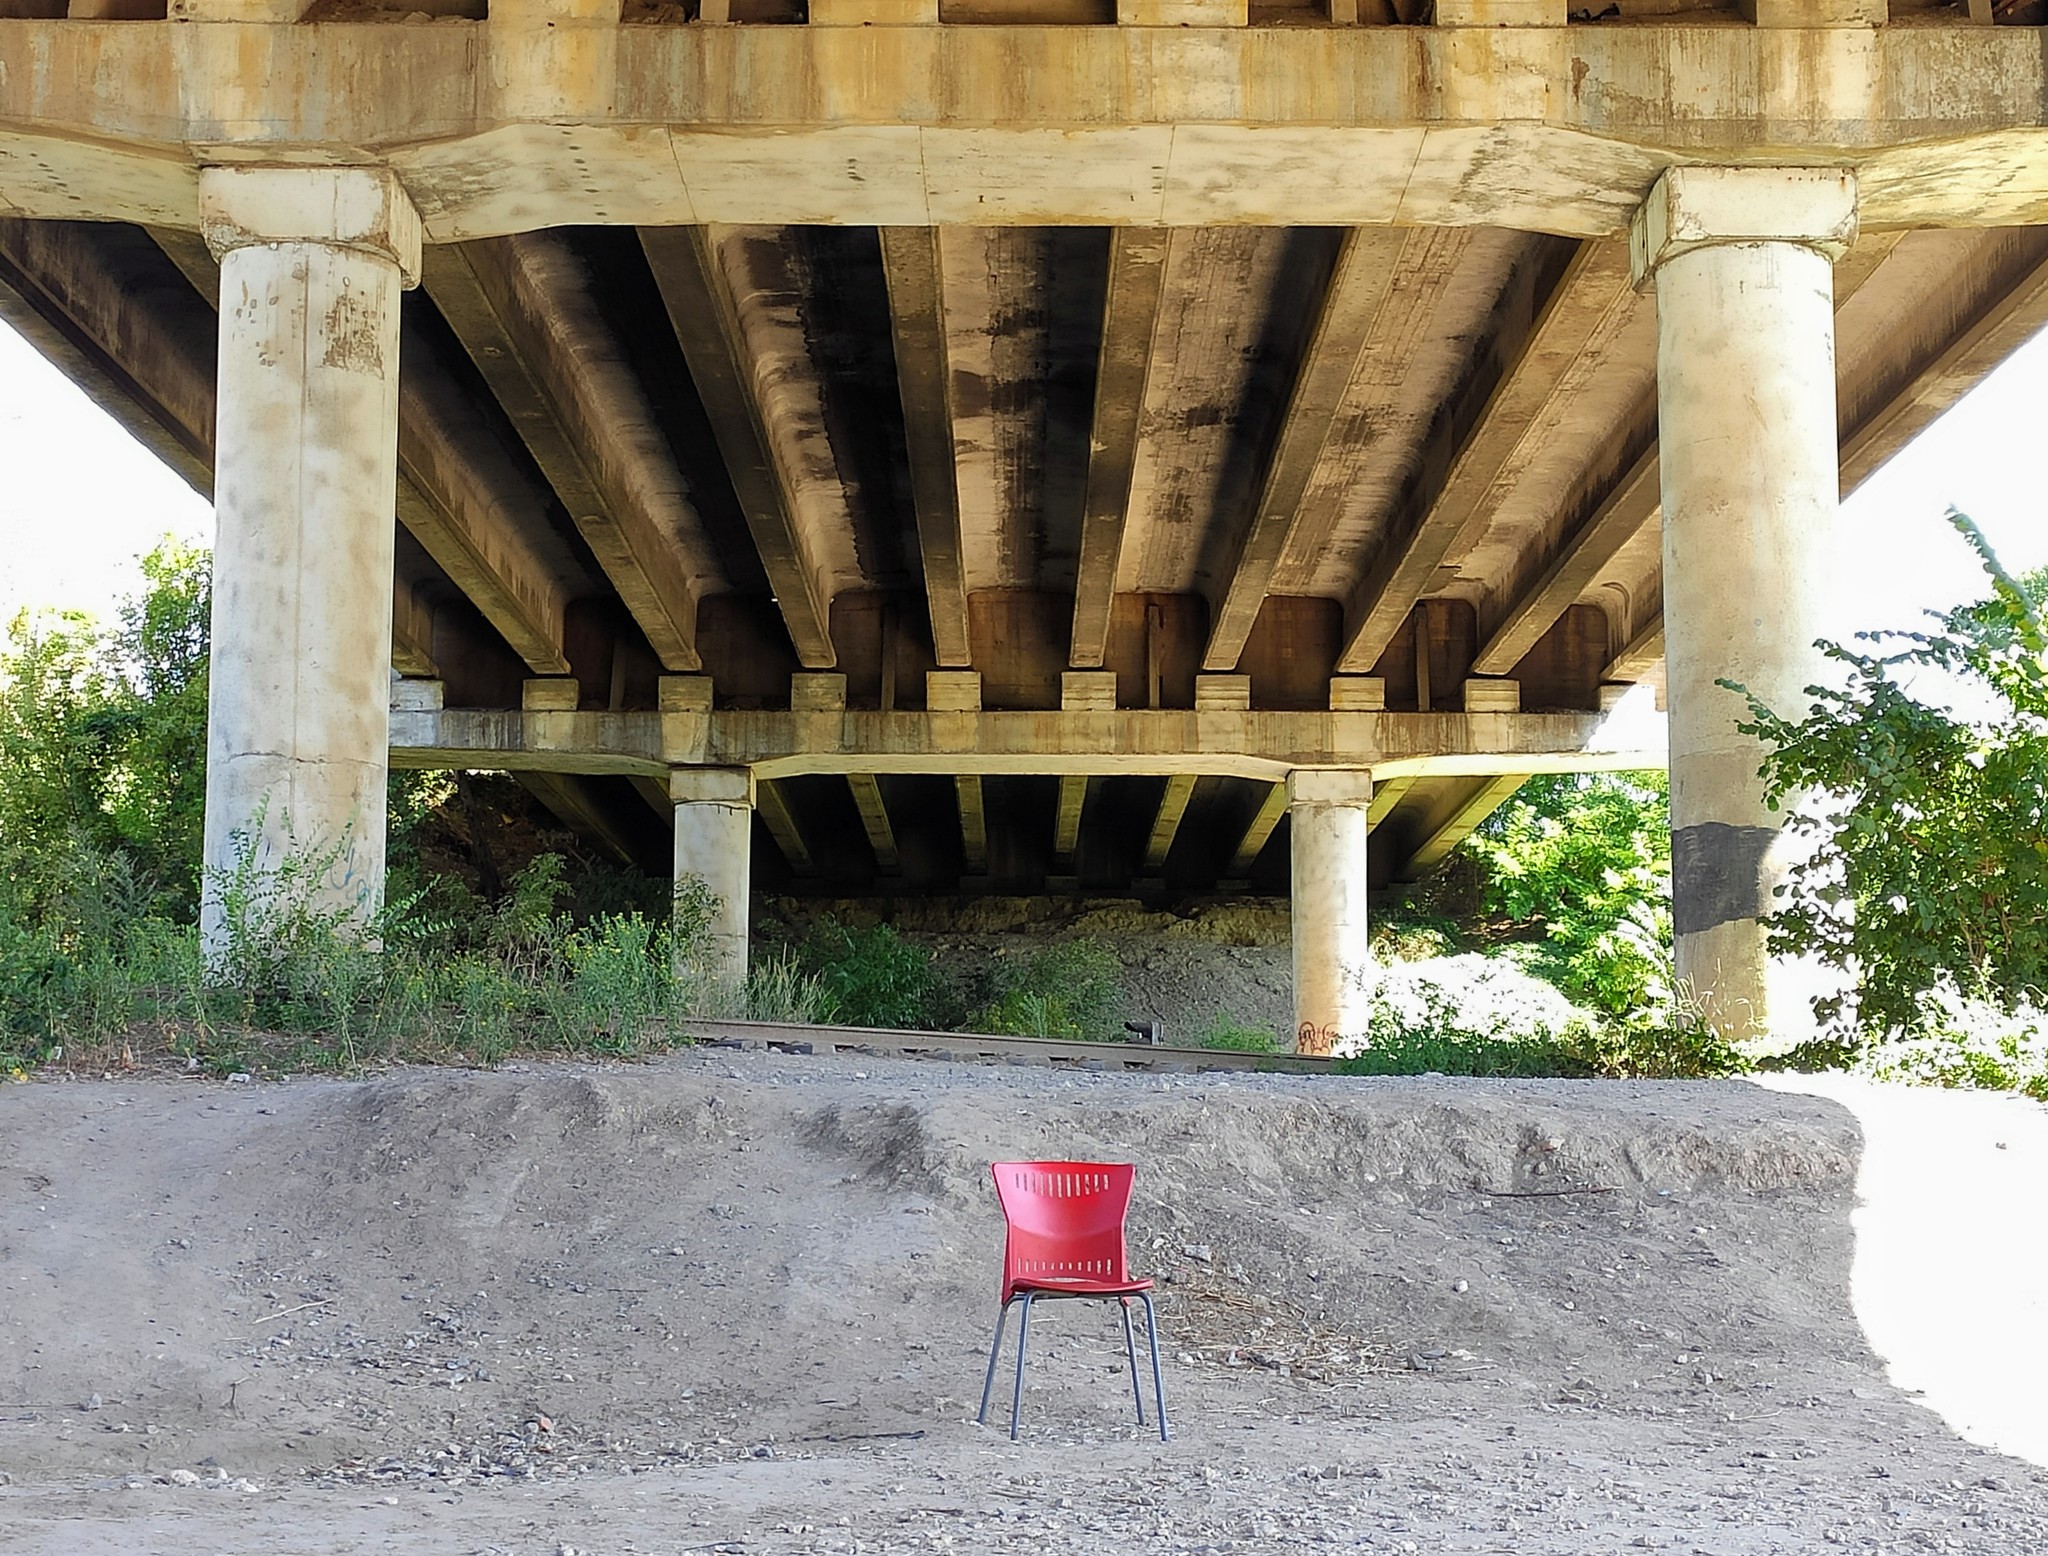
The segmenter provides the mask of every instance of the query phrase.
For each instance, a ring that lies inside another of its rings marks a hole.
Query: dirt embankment
[[[842,1552],[1305,1549],[1551,1551],[2048,1550],[2048,1477],[1968,1445],[1883,1381],[1849,1303],[1857,1126],[1836,1104],[1733,1084],[1501,1083],[1115,1075],[700,1051],[637,1069],[545,1067],[252,1086],[164,1080],[0,1088],[0,1476],[0,1551]],[[1172,1445],[1138,1430],[1112,1313],[1067,1303],[1035,1317],[1023,1445],[972,1424],[991,1325],[1000,1228],[985,1175],[990,1159],[1034,1154],[1137,1160],[1133,1256],[1159,1277]]]

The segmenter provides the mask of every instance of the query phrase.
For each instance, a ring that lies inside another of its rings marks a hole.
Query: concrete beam
[[[1280,820],[1287,814],[1288,804],[1287,785],[1282,781],[1271,784],[1263,801],[1253,816],[1223,872],[1225,880],[1241,880],[1247,877],[1269,841]]]
[[[978,774],[960,774],[954,777],[962,837],[964,872],[971,876],[985,876],[988,868],[988,850],[985,800],[982,779]]]
[[[561,772],[522,770],[514,771],[514,778],[571,830],[597,843],[615,862],[632,868],[638,863],[629,838],[601,802],[591,794],[579,775]]]
[[[0,217],[0,316],[95,402],[198,492],[209,497],[213,489],[215,393],[213,354],[175,329],[172,316],[154,308],[100,244],[104,235],[88,224]]]
[[[654,412],[590,296],[587,277],[562,238],[532,234],[489,242],[428,250],[425,287],[466,348],[666,670],[700,669],[694,638],[700,578],[693,577],[688,544],[702,529]]]
[[[1957,334],[1919,364],[1901,390],[1872,412],[1843,440],[1841,456],[1841,491],[1850,494],[2019,347],[2048,324],[2048,257],[2044,257],[2021,274],[2013,286],[1996,294]]]
[[[777,782],[764,780],[757,783],[755,791],[755,809],[794,874],[804,878],[815,873],[815,863],[784,792]]]
[[[1376,780],[1368,814],[1368,830],[1378,826],[1398,805],[1418,780],[1414,775]]]
[[[1472,669],[1476,675],[1505,675],[1519,662],[1600,576],[1623,548],[1660,511],[1659,461],[1653,441],[1647,451],[1634,460],[1584,521],[1565,537],[1537,578],[1509,608],[1473,660]]]
[[[1446,856],[1526,782],[1530,774],[1506,774],[1482,779],[1464,789],[1425,822],[1421,837],[1395,873],[1402,880],[1415,880],[1443,861]]]
[[[892,824],[876,776],[871,773],[849,773],[847,780],[875,860],[878,874],[884,877],[893,877],[901,874],[901,859]]]
[[[1593,584],[1624,546],[1661,513],[1660,466],[1653,434],[1643,453],[1626,465],[1583,521],[1567,531],[1537,575],[1504,612],[1472,663],[1475,675],[1505,675]],[[1838,312],[1870,280],[1904,235],[1897,233],[1860,234],[1834,269],[1835,306]],[[1844,447],[1844,486],[1849,490],[1852,464],[1862,457],[1852,441]],[[1654,432],[1656,407],[1651,399],[1637,412],[1636,422]],[[1879,436],[1868,446],[1897,448]],[[1976,378],[1988,371],[1989,363],[1975,368]],[[1915,431],[1926,423],[1909,421]]]
[[[779,403],[746,336],[742,302],[720,257],[721,229],[701,227],[641,229],[640,240],[706,412],[798,659],[807,669],[829,669],[837,661],[829,630],[829,591],[799,527],[791,462],[794,440],[804,432],[776,413]]]
[[[1069,662],[1077,668],[1094,669],[1103,664],[1120,561],[1166,267],[1169,233],[1153,228],[1112,228],[1079,552]]]
[[[1061,776],[1059,780],[1054,850],[1055,864],[1062,871],[1071,871],[1078,852],[1079,836],[1090,781],[1085,773],[1069,773]]]
[[[970,664],[968,613],[940,255],[941,229],[934,227],[883,227],[881,242],[914,503],[936,662],[943,668],[964,668]]]
[[[1149,834],[1143,858],[1143,873],[1155,876],[1162,871],[1194,791],[1196,776],[1191,774],[1175,773],[1168,778],[1153,825]]]
[[[1347,608],[1347,631],[1338,669],[1359,674],[1370,670],[1421,599],[1437,585],[1439,570],[1469,548],[1542,440],[1530,435],[1583,352],[1598,349],[1638,306],[1624,243],[1607,241],[1583,243],[1560,272],[1541,248],[1516,269],[1496,315],[1497,323],[1469,377],[1441,417],[1423,461],[1422,507],[1389,515],[1381,550],[1353,593]]]
[[[1162,775],[1174,772],[1278,781],[1297,768],[1371,769],[1383,777],[1624,770],[1661,766],[1665,759],[1662,717],[1600,713],[1201,713],[1179,710],[1124,710],[1113,713],[852,711],[829,721],[790,712],[735,710],[659,713],[422,710],[392,713],[393,763],[399,766],[658,774],[677,764],[748,768],[767,779],[817,773]]]
[[[2026,27],[1769,28],[1668,25],[1509,27],[660,27],[591,19],[549,28],[500,9],[489,22],[352,21],[344,28],[59,19],[0,21],[0,58],[24,62],[0,86],[0,199],[23,213],[195,225],[197,161],[233,139],[237,156],[299,157],[320,146],[391,159],[438,242],[586,221],[673,225],[700,222],[1497,225],[1601,237],[1618,232],[1660,168],[1679,162],[1855,164],[1868,225],[2012,225],[2048,210],[2048,61]]]
[[[1662,660],[1664,655],[1664,626],[1661,613],[1651,619],[1603,669],[1601,679],[1607,683],[1632,683],[1645,679]]]
[[[1250,519],[1216,607],[1202,666],[1209,671],[1234,671],[1268,591],[1272,575],[1295,532],[1302,504],[1355,372],[1378,325],[1394,279],[1403,267],[1410,247],[1426,240],[1422,235],[1393,229],[1354,229],[1346,234],[1321,304]]]

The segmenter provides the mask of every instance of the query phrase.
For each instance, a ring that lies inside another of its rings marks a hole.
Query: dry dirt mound
[[[881,1551],[1055,1549],[1081,1534],[1143,1535],[1151,1550],[1311,1548],[1586,1551],[1589,1530],[1686,1542],[1719,1552],[1800,1550],[1923,1529],[1955,1550],[2048,1549],[2048,1493],[2024,1471],[1964,1445],[1882,1383],[1847,1301],[1857,1127],[1835,1104],[1735,1085],[1510,1083],[1111,1075],[700,1051],[644,1068],[401,1073],[366,1082],[41,1084],[0,1093],[0,1550],[388,1550],[401,1513],[407,1550],[610,1550]],[[1075,1303],[1038,1318],[1023,1449],[968,1424],[982,1382],[1000,1237],[986,1163],[1031,1154],[1138,1160],[1133,1253],[1158,1275],[1175,1444],[1163,1450],[1134,1427],[1112,1315]],[[184,1531],[145,1547],[137,1528]]]

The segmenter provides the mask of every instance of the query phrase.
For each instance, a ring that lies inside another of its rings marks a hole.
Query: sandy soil
[[[1148,1076],[700,1051],[635,1069],[549,1067],[254,1085],[151,1079],[0,1088],[0,1552],[481,1553],[1268,1551],[1593,1552],[2048,1551],[2048,1474],[1971,1442],[1885,1378],[1852,1305],[1857,1175],[1867,1149],[1853,1103],[1732,1084],[1508,1083]],[[1171,1444],[1136,1427],[1112,1311],[1068,1303],[1036,1318],[1021,1444],[975,1424],[1001,1235],[984,1164],[1034,1153],[1137,1159],[1133,1254],[1161,1278]],[[2022,1176],[2037,1207],[2048,1151],[2002,1149],[2039,1109],[1983,1140],[1984,1172]]]

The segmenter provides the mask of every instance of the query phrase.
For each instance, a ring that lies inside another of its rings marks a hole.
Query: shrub
[[[1368,1034],[1340,1038],[1333,1053],[1343,1074],[1408,1074],[1432,1071],[1448,1074],[1499,1076],[1578,1075],[1597,1073],[1585,1055],[1596,1043],[1597,1021],[1549,984],[1506,960],[1471,953],[1390,967],[1381,975]]]
[[[2007,1003],[1966,996],[1952,984],[1944,984],[1922,995],[1911,1035],[1867,1047],[1854,1061],[1855,1070],[1877,1079],[1969,1089],[2016,1091],[2048,1103],[2048,1009],[2032,994]]]
[[[816,980],[823,1014],[819,1019],[852,1026],[927,1030],[938,1025],[933,1010],[938,984],[931,953],[904,940],[891,925],[877,924],[856,930],[828,917],[818,920],[797,949],[796,960],[802,970]]]
[[[988,1033],[1090,1040],[1115,1040],[1123,1036],[1117,1010],[1123,996],[1119,964],[1111,953],[1094,941],[1076,939],[1059,942],[994,970],[995,997],[969,1020],[972,1027]]]

